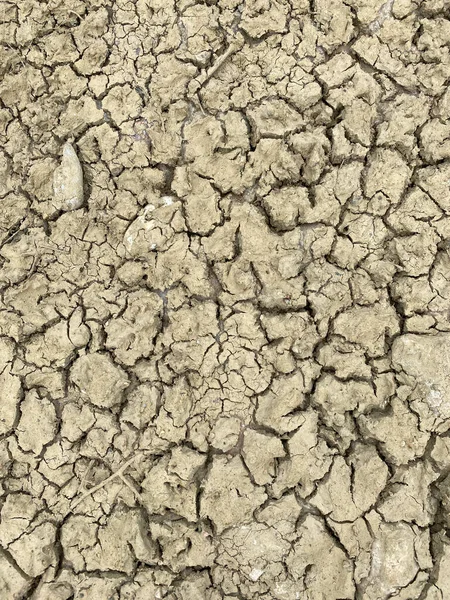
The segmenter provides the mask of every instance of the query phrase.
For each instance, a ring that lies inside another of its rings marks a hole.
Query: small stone
[[[74,148],[70,142],[66,142],[63,148],[63,154],[61,164],[54,172],[53,186],[55,201],[58,207],[64,211],[72,211],[81,207],[84,203],[83,182],[83,174],[81,165]]]

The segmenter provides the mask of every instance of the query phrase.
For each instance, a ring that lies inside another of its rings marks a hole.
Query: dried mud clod
[[[0,0],[0,600],[450,600],[450,126],[450,0],[218,0],[212,3],[183,0],[49,0]]]

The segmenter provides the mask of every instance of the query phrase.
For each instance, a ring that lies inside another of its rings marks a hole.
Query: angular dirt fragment
[[[238,573],[240,577],[244,577],[253,582],[265,583],[269,588],[273,588],[273,582],[283,573],[283,562],[289,551],[290,545],[276,530],[263,524],[255,523],[234,528],[230,528],[222,535],[218,549],[217,563],[226,567]]]
[[[120,571],[128,574],[132,572],[135,559],[148,563],[153,564],[155,560],[155,550],[145,534],[145,522],[142,515],[139,511],[129,511],[125,513],[116,510],[111,516],[106,525],[100,527],[88,517],[78,516],[72,516],[63,526],[61,536],[61,544],[76,571]]]
[[[2,407],[0,414],[0,436],[8,433],[13,427],[16,419],[18,403],[20,398],[21,388],[21,383],[19,378],[11,373],[11,367],[10,363],[13,357],[13,344],[3,337],[0,342],[0,353],[1,358],[0,369],[0,383]]]
[[[25,595],[30,586],[30,580],[14,566],[4,553],[0,551],[0,593],[6,598],[19,598]]]
[[[286,560],[287,567],[293,578],[303,584],[305,598],[311,599],[322,596],[335,600],[353,597],[355,590],[353,578],[353,568],[351,562],[347,559],[345,554],[329,534],[321,520],[309,514],[299,526],[299,538],[293,546]]]
[[[432,522],[436,509],[436,501],[431,497],[430,485],[438,478],[438,474],[428,463],[419,463],[410,467],[399,467],[389,482],[388,495],[380,502],[378,510],[387,522],[407,521],[425,527]]]
[[[21,415],[19,422],[16,429],[18,441],[22,449],[26,451],[32,451],[35,455],[39,455],[45,445],[52,441],[56,432],[57,418],[55,407],[52,402],[44,398],[40,398],[36,392],[34,391],[28,393],[20,405]]]
[[[55,545],[56,539],[56,528],[53,523],[47,522],[38,526],[28,533],[24,533],[20,538],[9,545],[8,549],[16,562],[23,572],[30,577],[36,577],[40,575],[51,565],[56,566],[57,554]]]
[[[178,573],[189,567],[206,568],[211,567],[214,562],[216,554],[215,545],[211,535],[206,531],[197,531],[194,526],[188,525],[181,521],[161,523],[154,522],[150,524],[149,529],[152,537],[158,544],[162,551],[162,559],[172,570]]]
[[[262,137],[273,136],[282,136],[300,127],[303,123],[303,119],[300,114],[295,111],[284,101],[279,100],[277,101],[264,102],[248,112],[248,117],[254,131],[254,135],[257,136],[256,142]]]
[[[357,307],[351,308],[339,315],[334,322],[334,333],[341,335],[348,341],[358,344],[368,352],[370,356],[382,356],[385,352],[385,344],[391,337],[399,332],[399,319],[393,307],[384,302],[378,303],[371,307]]]
[[[245,463],[250,471],[255,482],[259,485],[263,485],[271,482],[275,474],[274,463],[274,459],[285,456],[285,451],[280,440],[266,435],[250,429],[247,429],[244,433],[244,439],[242,451],[242,455]]]
[[[113,350],[116,358],[126,365],[132,365],[140,358],[149,356],[154,347],[153,341],[159,329],[163,303],[160,297],[150,292],[141,291],[130,294],[127,307],[121,316],[110,321],[105,328],[106,334],[106,347]]]
[[[304,416],[299,410],[304,405],[304,392],[308,391],[304,383],[303,377],[299,374],[294,374],[284,377],[276,378],[272,383],[269,390],[258,398],[256,414],[256,419],[260,424],[273,429],[280,433],[286,433],[294,430],[304,423]]]
[[[392,594],[401,588],[404,588],[416,578],[420,569],[428,569],[431,563],[431,558],[428,546],[429,542],[428,535],[415,526],[411,526],[405,523],[399,523],[394,525],[383,523],[377,515],[372,515],[370,519],[371,528],[375,536],[371,551],[371,568],[369,576],[363,584],[364,592],[368,599],[373,599]]]
[[[71,370],[71,379],[78,388],[83,396],[95,405],[101,407],[112,407],[121,402],[123,390],[128,387],[129,383],[127,375],[120,367],[116,366],[106,354],[92,353],[80,357],[75,362]]]
[[[319,509],[321,513],[328,516],[335,521],[354,521],[374,505],[385,486],[388,479],[388,467],[380,458],[375,449],[369,446],[358,446],[346,462],[343,457],[339,456],[334,459],[328,478],[317,485],[317,490],[310,502]],[[370,487],[366,484],[370,481]]]
[[[189,521],[195,521],[197,517],[197,510],[196,503],[198,488],[197,482],[193,481],[196,471],[205,463],[205,457],[198,453],[187,448],[183,451],[180,447],[178,451],[174,451],[171,457],[166,456],[162,459],[151,469],[141,485],[142,489],[142,502],[149,512],[153,514],[163,514],[167,511],[171,511],[180,515]]]
[[[258,38],[269,32],[282,32],[286,25],[286,17],[289,10],[288,2],[278,0],[272,3],[262,3],[255,0],[250,0],[245,6],[242,16],[241,26],[251,37]],[[262,10],[263,6],[267,10]]]
[[[70,360],[75,348],[69,336],[68,324],[66,321],[62,321],[49,327],[43,335],[37,335],[31,339],[26,348],[26,357],[27,361],[39,367],[48,366],[53,366],[57,368],[61,366],[65,366]]]
[[[409,410],[399,398],[394,398],[388,410],[379,414],[375,412],[371,415],[363,415],[358,419],[364,435],[369,438],[374,438],[381,442],[381,446],[389,460],[398,465],[406,463],[423,455],[430,436],[427,432],[422,432],[419,427],[419,420],[415,414]]]
[[[446,540],[443,540],[443,551],[441,555],[437,566],[438,568],[438,573],[435,585],[431,586],[426,595],[426,600],[445,600],[450,583],[450,550]]]
[[[315,403],[323,412],[323,417],[327,422],[336,423],[338,426],[343,424],[345,413],[351,412],[356,415],[368,412],[377,407],[379,403],[372,387],[369,383],[361,381],[348,381],[342,382],[330,375],[325,375],[317,381],[313,397]]]
[[[208,474],[201,496],[200,515],[211,519],[219,533],[230,526],[251,521],[253,511],[263,503],[267,497],[263,489],[253,485],[239,457],[228,458],[224,456],[218,456],[213,459],[212,466]]]
[[[142,384],[127,395],[127,403],[121,414],[122,419],[132,424],[138,429],[142,429],[156,416],[158,403],[160,396],[158,389],[148,384]]]
[[[329,471],[334,453],[324,440],[318,437],[318,416],[315,411],[309,410],[301,414],[303,421],[301,425],[290,439],[288,443],[288,457],[280,465],[277,477],[272,487],[274,492],[277,496],[281,495],[285,489],[299,485],[299,493],[303,498],[309,495],[314,491],[316,481],[320,479]]]
[[[213,427],[210,436],[209,441],[212,447],[224,451],[229,451],[238,444],[241,428],[241,423],[239,419],[234,417],[219,417]]]

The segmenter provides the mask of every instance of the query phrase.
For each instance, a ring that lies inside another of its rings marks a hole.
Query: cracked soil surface
[[[450,600],[450,0],[0,0],[0,600],[72,600]]]

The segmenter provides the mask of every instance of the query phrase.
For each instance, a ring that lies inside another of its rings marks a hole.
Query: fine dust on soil
[[[0,599],[65,600],[450,600],[450,152],[450,0],[0,0]]]

